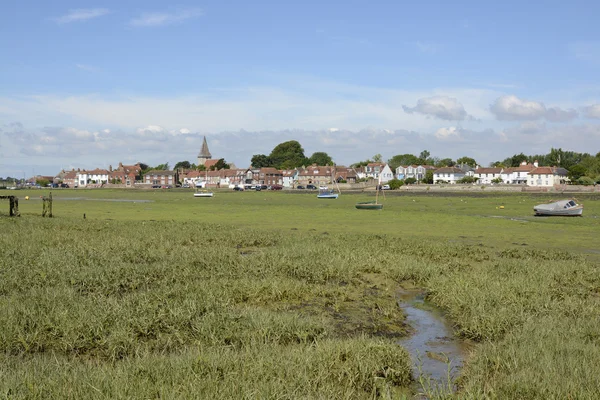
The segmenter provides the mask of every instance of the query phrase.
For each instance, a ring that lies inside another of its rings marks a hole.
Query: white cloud
[[[513,95],[506,95],[498,98],[490,107],[490,111],[500,120],[534,120],[544,117],[546,113],[546,108],[542,102],[522,100]]]
[[[75,66],[79,69],[89,72],[96,72],[99,70],[96,67],[84,64],[76,64]]]
[[[434,97],[423,98],[419,99],[415,107],[410,107],[403,105],[402,107],[405,112],[411,114],[415,112],[445,120],[457,120],[455,121],[465,120],[468,115],[464,107],[457,99],[446,96],[432,96]]]
[[[111,11],[105,8],[93,8],[91,9],[77,9],[69,10],[69,12],[61,17],[55,18],[55,21],[60,24],[75,22],[84,21],[91,19],[100,17],[106,15]]]
[[[568,109],[564,110],[558,107],[549,107],[546,112],[545,117],[548,121],[555,122],[563,122],[570,121],[578,117],[579,113],[574,109]]]
[[[168,25],[182,22],[188,19],[199,17],[204,15],[203,10],[196,8],[190,9],[180,10],[173,13],[160,12],[148,13],[144,13],[138,17],[131,20],[129,25],[136,27],[155,27]]]
[[[190,130],[186,128],[181,128],[183,129],[179,129],[179,133],[184,134],[188,134],[192,132]]]
[[[600,119],[600,104],[595,104],[593,105],[587,106],[582,109],[584,117],[594,119]]]
[[[435,137],[441,140],[447,140],[456,139],[460,137],[460,131],[455,127],[443,127],[438,129],[435,133]]]

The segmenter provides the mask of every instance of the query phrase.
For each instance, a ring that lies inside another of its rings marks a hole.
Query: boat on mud
[[[534,211],[536,216],[582,216],[583,209],[583,205],[578,203],[575,199],[566,199],[550,203],[545,204],[541,204],[534,207]]]
[[[322,199],[337,199],[339,195],[340,194],[333,192],[335,191],[326,187],[320,187],[319,192],[317,196],[317,198]]]
[[[196,192],[194,193],[194,197],[213,197],[213,192],[203,191],[201,192]]]
[[[355,204],[356,209],[371,210],[380,210],[383,208],[383,204],[379,203],[375,201],[372,201],[368,202],[360,202]]]

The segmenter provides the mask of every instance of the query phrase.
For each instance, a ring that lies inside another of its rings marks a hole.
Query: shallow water
[[[424,378],[431,387],[446,388],[451,391],[455,388],[453,382],[459,375],[468,346],[454,337],[451,326],[444,320],[443,313],[424,300],[424,293],[420,290],[401,290],[399,304],[407,316],[406,322],[411,328],[412,334],[398,342],[410,353],[413,364],[413,375],[416,381],[420,383],[420,377]],[[420,391],[426,388],[419,387]]]

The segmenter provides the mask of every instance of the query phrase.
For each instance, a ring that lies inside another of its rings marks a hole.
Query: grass
[[[600,387],[596,377],[600,371],[600,279],[596,238],[600,205],[595,197],[580,198],[585,204],[584,218],[533,218],[532,207],[547,197],[486,195],[482,197],[387,195],[383,212],[356,211],[352,205],[369,195],[343,195],[335,201],[317,200],[315,195],[265,192],[218,192],[213,199],[194,199],[189,191],[98,191],[69,190],[53,192],[55,219],[41,219],[40,191],[18,194],[32,199],[20,201],[21,218],[0,218],[0,310],[0,398],[151,398],[400,398],[411,394],[410,359],[395,340],[406,333],[401,310],[395,305],[398,285],[413,284],[427,289],[427,300],[443,309],[456,328],[457,336],[477,343],[467,361],[457,395],[435,391],[430,397],[489,398],[594,398]],[[114,202],[109,199],[148,200],[152,202]]]

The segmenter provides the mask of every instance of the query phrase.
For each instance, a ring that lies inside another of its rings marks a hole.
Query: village
[[[437,167],[430,165],[401,165],[392,170],[387,162],[371,162],[359,167],[350,167],[338,165],[309,165],[291,169],[278,169],[273,167],[249,168],[238,168],[232,165],[227,169],[214,169],[215,164],[223,159],[212,158],[205,137],[197,158],[198,166],[203,166],[203,170],[179,168],[170,170],[152,169],[144,172],[141,164],[125,165],[120,161],[115,169],[111,166],[107,169],[98,168],[91,170],[79,169],[63,170],[54,176],[36,176],[27,180],[27,186],[35,186],[38,181],[47,181],[47,186],[59,188],[100,188],[104,187],[151,188],[199,187],[204,188],[251,188],[260,187],[272,189],[308,189],[335,184],[345,184],[346,188],[374,186],[378,184],[383,185],[393,180],[416,184],[446,184],[469,183],[479,185],[522,185],[530,187],[554,187],[568,183],[568,170],[560,167],[540,166],[537,161],[530,163],[524,161],[517,167],[483,167],[464,164],[444,167]]]

